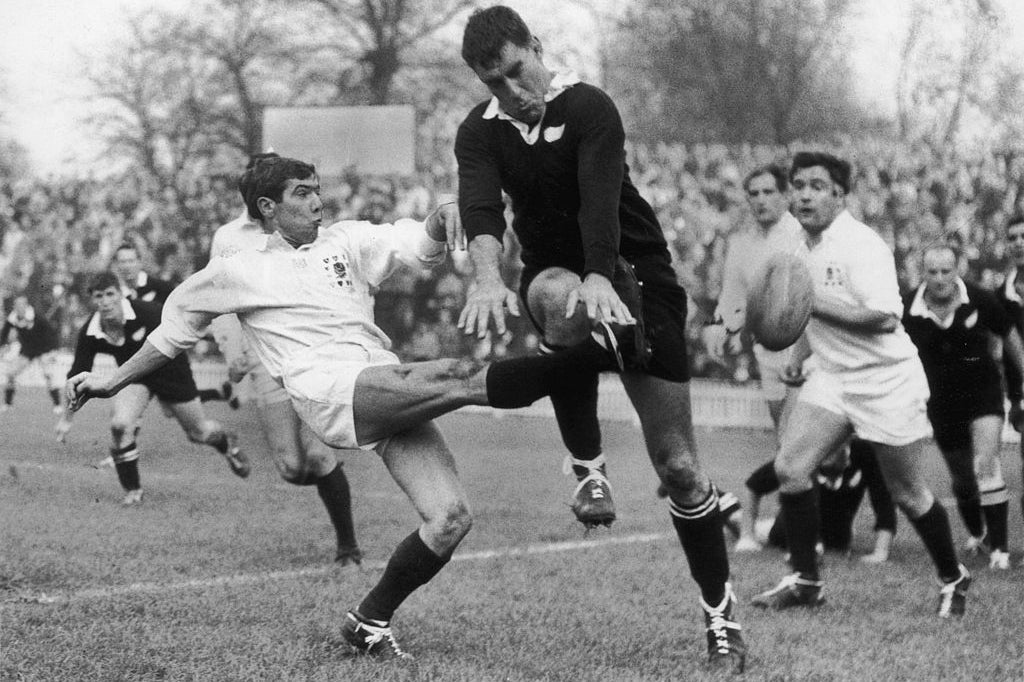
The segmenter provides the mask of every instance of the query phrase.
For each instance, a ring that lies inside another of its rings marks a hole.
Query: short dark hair
[[[828,173],[832,181],[843,189],[844,193],[849,193],[852,173],[852,167],[849,162],[826,152],[810,152],[806,151],[796,153],[793,158],[790,169],[789,176],[791,182],[798,170],[818,166],[823,167]]]
[[[750,182],[755,178],[762,175],[771,175],[775,181],[776,189],[780,192],[785,192],[788,188],[789,180],[788,182],[787,170],[777,163],[772,163],[756,167],[747,174],[743,181],[742,186],[745,192],[748,190]]]
[[[87,290],[90,294],[99,291],[103,291],[112,287],[119,290],[121,287],[119,278],[110,270],[105,270],[97,273],[90,279]]]
[[[237,183],[248,213],[253,219],[261,220],[262,216],[258,207],[258,199],[265,196],[276,202],[283,200],[283,193],[290,179],[305,179],[317,174],[315,166],[299,160],[277,155],[264,154],[253,158]]]
[[[472,68],[480,66],[486,67],[500,59],[501,50],[507,42],[522,48],[530,45],[533,35],[524,21],[518,13],[509,7],[499,5],[474,11],[467,23],[464,31],[461,55],[465,62]]]
[[[1012,215],[1007,221],[1005,226],[1005,230],[1008,231],[1012,227],[1017,225],[1024,224],[1024,213],[1018,212]]]

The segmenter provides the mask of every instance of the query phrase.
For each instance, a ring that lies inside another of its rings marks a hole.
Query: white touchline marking
[[[310,568],[232,575],[195,579],[168,583],[152,582],[142,582],[103,588],[89,588],[71,592],[50,594],[38,592],[15,595],[14,599],[0,599],[0,607],[5,602],[25,602],[43,604],[59,604],[137,594],[155,594],[222,586],[232,587],[258,583],[329,575],[333,573],[342,573],[347,569],[339,568],[332,564]],[[596,540],[568,541],[529,545],[522,547],[507,547],[454,554],[452,562],[483,561],[495,558],[539,555],[592,549],[610,546],[658,542],[675,536],[668,533],[649,533],[613,537]],[[384,569],[385,561],[365,562],[363,567],[379,570]]]

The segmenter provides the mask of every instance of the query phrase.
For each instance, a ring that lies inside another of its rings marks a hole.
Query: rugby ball
[[[768,350],[779,351],[791,346],[802,334],[811,316],[814,295],[812,279],[809,270],[803,261],[795,255],[783,252],[779,252],[772,255],[755,274],[751,281],[748,291],[746,313],[746,326],[756,340]]]

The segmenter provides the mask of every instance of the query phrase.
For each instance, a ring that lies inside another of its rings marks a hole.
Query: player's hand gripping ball
[[[768,350],[779,351],[791,346],[802,334],[811,316],[814,296],[813,284],[809,270],[800,258],[791,254],[780,252],[771,256],[751,280],[747,298],[746,325],[757,341]]]

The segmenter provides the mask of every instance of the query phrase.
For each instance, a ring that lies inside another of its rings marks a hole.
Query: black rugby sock
[[[1009,506],[1008,501],[982,506],[987,530],[986,540],[990,549],[1008,552],[1008,520]]]
[[[720,604],[725,597],[725,585],[729,578],[729,562],[723,530],[723,522],[716,491],[713,485],[708,496],[699,504],[692,507],[685,507],[670,499],[670,516],[688,562],[691,574],[700,589],[703,600],[708,604]]]
[[[61,406],[61,397],[59,389],[51,389],[49,392],[52,402],[54,406]]]
[[[331,472],[324,476],[315,479],[318,493],[326,508],[336,533],[337,543],[338,548],[353,548],[357,546],[351,510],[351,500],[349,483],[340,463]]]
[[[365,618],[388,622],[402,602],[414,591],[431,580],[448,562],[449,557],[440,557],[428,548],[419,536],[419,532],[415,531],[401,542],[396,548],[388,562],[380,581],[371,589],[357,609],[357,613]]]
[[[952,537],[948,514],[938,500],[935,500],[931,508],[923,515],[915,519],[911,518],[911,522],[923,542],[937,569],[939,578],[946,582],[957,579],[960,575],[959,563]]]
[[[790,562],[793,570],[805,578],[813,580],[820,580],[816,547],[820,532],[820,523],[817,492],[814,488],[800,493],[780,493],[779,498],[781,511],[780,515],[783,520],[785,530],[787,547],[790,553]]]
[[[980,537],[984,535],[985,531],[985,526],[981,503],[979,497],[975,496],[974,498],[965,500],[957,499],[957,508],[967,530],[972,537]]]
[[[115,468],[119,481],[124,489],[129,491],[141,488],[140,477],[138,466],[138,455],[136,442],[133,442],[119,448],[113,446],[110,451],[115,464]]]
[[[597,415],[598,401],[599,373],[581,375],[577,381],[572,381],[550,394],[550,398],[563,442],[570,453],[577,460],[591,461],[602,453],[600,424]],[[574,470],[577,476],[584,476],[589,473],[584,467],[574,466]]]
[[[487,368],[486,385],[488,404],[493,407],[507,409],[525,407],[570,385],[574,385],[589,375],[610,369],[609,353],[590,336],[585,342],[548,355],[530,356],[496,361]]]

